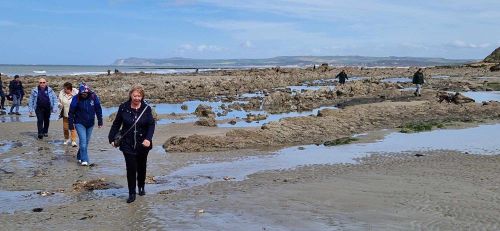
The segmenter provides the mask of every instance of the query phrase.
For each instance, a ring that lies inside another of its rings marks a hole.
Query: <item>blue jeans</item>
[[[12,105],[10,111],[12,113],[15,107],[15,112],[19,112],[19,107],[21,103],[21,97],[15,94],[14,93],[13,98]]]
[[[94,127],[88,127],[88,128],[81,124],[74,124],[75,128],[78,134],[79,140],[79,149],[77,155],[77,159],[82,161],[83,162],[89,162],[88,152],[87,151],[93,128]]]

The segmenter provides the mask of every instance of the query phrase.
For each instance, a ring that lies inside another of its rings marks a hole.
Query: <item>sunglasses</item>
[[[45,84],[47,82],[39,82],[39,84]]]

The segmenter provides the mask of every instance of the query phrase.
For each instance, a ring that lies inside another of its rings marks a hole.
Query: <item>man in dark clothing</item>
[[[3,81],[1,79],[1,72],[0,74],[0,99],[1,97],[0,102],[0,110],[6,110],[5,106],[4,108],[5,100],[5,94],[3,90]]]
[[[51,112],[55,112],[57,109],[57,97],[53,90],[48,86],[46,81],[43,77],[39,81],[39,85],[31,91],[31,93],[28,104],[30,116],[35,111],[37,119],[38,137],[40,139],[48,136],[48,131],[50,119]]]
[[[343,70],[335,77],[338,78],[339,78],[339,83],[341,84],[345,84],[346,80],[347,78],[348,80],[347,73],[346,75],[345,70]]]
[[[10,111],[8,114],[12,115],[13,114],[20,115],[19,111],[19,107],[21,103],[22,99],[24,95],[24,89],[22,85],[22,83],[19,79],[19,75],[15,75],[14,80],[12,80],[9,84],[9,95],[13,96],[12,105]],[[15,108],[15,113],[14,111]]]
[[[421,92],[422,84],[424,84],[424,76],[423,72],[421,68],[419,68],[417,72],[413,75],[412,83],[415,84],[416,84],[416,91],[414,93],[415,96],[421,96]]]

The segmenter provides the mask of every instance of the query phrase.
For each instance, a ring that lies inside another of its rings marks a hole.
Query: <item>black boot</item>
[[[144,196],[146,194],[144,188],[145,187],[139,187],[139,193],[138,191],[139,196]]]
[[[134,202],[136,198],[136,194],[135,193],[133,194],[129,194],[129,197],[126,202],[129,203],[130,203]]]

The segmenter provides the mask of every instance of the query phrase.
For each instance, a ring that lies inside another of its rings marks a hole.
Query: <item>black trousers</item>
[[[4,108],[5,102],[5,100],[6,98],[4,93],[1,89],[0,91],[0,99],[1,97],[0,102],[0,109],[3,108]]]
[[[123,153],[125,158],[127,174],[127,180],[128,184],[129,194],[136,194],[136,180],[138,188],[144,188],[145,184],[146,171],[147,159],[148,152],[143,153],[134,154],[130,153]]]
[[[50,108],[42,107],[37,107],[35,110],[36,115],[37,117],[37,121],[38,135],[47,134],[48,132],[50,120],[50,117],[51,113]]]

